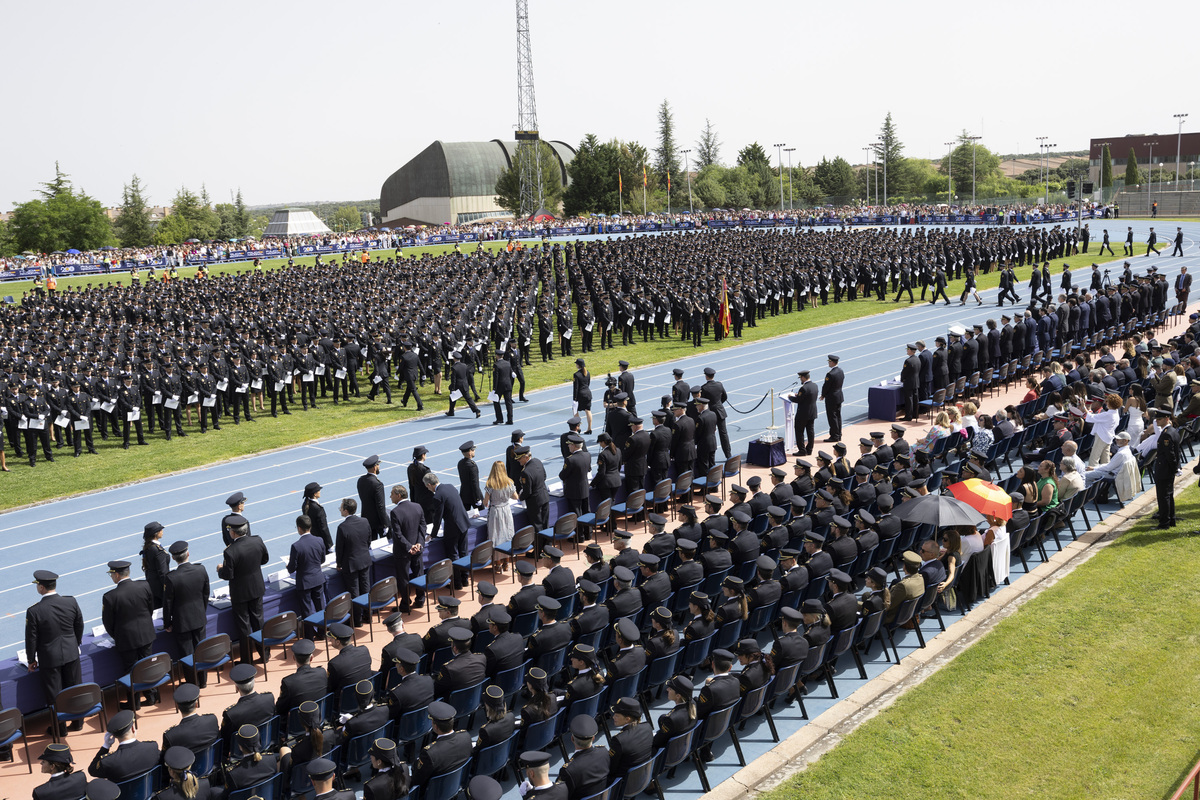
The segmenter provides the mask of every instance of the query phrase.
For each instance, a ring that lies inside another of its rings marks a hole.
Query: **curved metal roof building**
[[[500,175],[511,167],[518,143],[494,139],[486,142],[434,142],[385,180],[381,188],[380,203],[384,225],[431,224],[464,224],[476,219],[510,215],[496,204],[495,185]],[[561,141],[546,141],[556,156],[564,185],[569,183],[566,166],[575,155],[575,149]]]

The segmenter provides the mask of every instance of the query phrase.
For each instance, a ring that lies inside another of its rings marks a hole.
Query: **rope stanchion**
[[[743,415],[752,413],[758,409],[771,393],[770,391],[767,391],[754,407],[746,411],[743,411],[735,407],[732,403],[727,400],[724,404],[726,407],[730,408],[736,412]]]

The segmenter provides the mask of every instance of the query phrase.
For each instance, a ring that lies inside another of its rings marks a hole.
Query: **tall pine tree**
[[[706,118],[705,126],[701,133],[700,139],[696,143],[696,158],[695,169],[698,171],[708,166],[720,163],[720,148],[722,144],[710,120]]]
[[[672,182],[676,181],[680,173],[679,157],[674,136],[674,125],[673,116],[668,101],[664,99],[658,111],[658,119],[659,127],[658,144],[654,151],[655,158],[654,169],[658,176],[661,185],[666,186],[668,181],[668,174],[672,176]]]
[[[1101,188],[1111,188],[1113,183],[1112,170],[1112,159],[1109,145],[1105,144],[1103,147],[1101,169],[1100,182]]]
[[[123,195],[121,211],[114,224],[115,231],[122,247],[143,247],[153,242],[153,233],[150,214],[139,177],[134,173],[130,182],[123,187]]]
[[[1129,152],[1125,175],[1125,186],[1128,187],[1140,185],[1142,178],[1138,167],[1136,154],[1134,149],[1131,145]]]

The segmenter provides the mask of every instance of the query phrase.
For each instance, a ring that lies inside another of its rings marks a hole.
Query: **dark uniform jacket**
[[[80,771],[68,774],[62,773],[55,774],[51,779],[35,788],[32,793],[33,800],[78,800],[86,794],[87,779],[86,774]]]
[[[417,709],[425,708],[435,697],[435,686],[432,676],[415,673],[403,677],[390,693],[393,718],[398,719],[403,713]]]
[[[219,725],[216,716],[212,714],[204,714],[194,713],[182,719],[174,726],[164,732],[162,750],[164,754],[171,746],[180,746],[196,752],[206,748],[218,739],[220,735]]]
[[[568,763],[561,768],[558,779],[566,784],[569,800],[583,800],[601,791],[609,785],[610,758],[607,750],[593,746],[586,750],[576,752]]]
[[[328,686],[328,676],[325,669],[307,664],[298,667],[294,673],[283,678],[281,684],[279,697],[276,704],[276,713],[282,716],[308,700],[317,701],[326,694]]]
[[[26,617],[26,652],[29,659],[36,660],[41,668],[54,668],[63,666],[79,659],[79,647],[84,631],[83,619],[79,606],[73,597],[56,594],[50,594],[42,597],[37,604],[29,607]]]
[[[239,538],[225,549],[223,556],[223,567],[218,570],[218,576],[229,582],[230,594],[232,602],[248,602],[262,597],[265,593],[265,584],[261,569],[270,560],[266,546],[258,536],[248,535]]]
[[[268,692],[255,692],[241,697],[224,711],[220,731],[228,744],[231,738],[242,725],[259,725],[270,719],[275,713],[275,703],[273,695]]]
[[[118,650],[133,650],[153,643],[156,635],[153,620],[153,597],[147,582],[127,579],[120,582],[102,597],[102,621],[106,631],[112,636]]]
[[[210,593],[210,583],[207,569],[201,564],[188,562],[179,565],[177,569],[167,574],[163,608],[163,627],[170,627],[176,633],[207,629],[207,610]]]
[[[631,769],[638,766],[648,760],[654,753],[653,742],[654,734],[649,724],[632,724],[625,727],[615,734],[610,743],[609,751],[610,763],[609,783],[618,778],[625,778]]]
[[[135,740],[122,744],[105,754],[103,749],[98,750],[91,762],[88,771],[94,778],[103,778],[118,783],[140,775],[155,767],[160,761],[160,751],[158,745],[153,742]]]
[[[468,652],[456,656],[442,666],[435,678],[435,693],[441,697],[447,697],[453,691],[473,686],[483,680],[488,673],[487,660],[484,655]]]
[[[456,731],[438,737],[421,751],[412,777],[413,785],[426,785],[430,779],[455,769],[463,764],[471,757],[473,750],[470,734],[462,731]]]
[[[370,651],[364,646],[350,645],[345,647],[335,656],[331,659],[328,665],[328,673],[327,692],[338,694],[344,687],[355,684],[364,679],[368,678],[372,673]]]

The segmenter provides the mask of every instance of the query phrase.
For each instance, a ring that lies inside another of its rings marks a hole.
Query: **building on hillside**
[[[275,211],[273,217],[263,232],[263,236],[318,235],[332,232],[311,210],[304,208],[289,208]]]
[[[1090,140],[1089,163],[1089,177],[1099,188],[1100,172],[1104,145],[1109,144],[1114,180],[1123,178],[1128,162],[1129,153],[1132,146],[1140,171],[1146,173],[1151,167],[1151,162],[1173,176],[1178,159],[1179,173],[1181,177],[1189,172],[1200,160],[1200,132],[1180,134],[1174,133],[1131,135],[1106,138],[1094,138]]]
[[[382,225],[392,227],[414,224],[463,224],[482,219],[512,216],[496,203],[495,185],[501,174],[510,169],[516,152],[517,142],[495,139],[485,142],[434,142],[385,180],[380,192],[380,207],[383,214]],[[561,141],[546,141],[555,155],[564,185],[569,183],[567,165],[575,155],[575,149]]]

